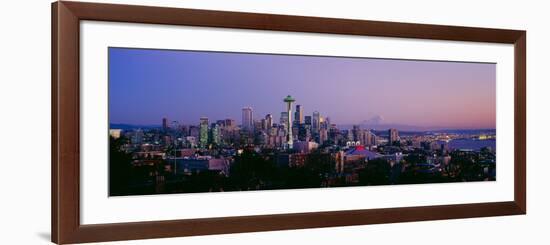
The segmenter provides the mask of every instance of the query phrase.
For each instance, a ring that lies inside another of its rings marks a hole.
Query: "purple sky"
[[[323,117],[329,116],[332,122],[338,124],[356,124],[377,116],[383,117],[385,123],[427,127],[462,128],[495,128],[496,112],[496,64],[353,58],[257,54],[161,50],[109,48],[109,109],[110,123],[147,124],[160,124],[163,117],[187,124],[198,124],[200,117],[205,116],[212,120],[232,118],[241,123],[241,108],[251,106],[254,111],[254,117],[258,119],[272,113],[276,122],[284,108],[283,98],[290,94],[303,106],[305,115],[311,115],[313,111],[319,111]]]

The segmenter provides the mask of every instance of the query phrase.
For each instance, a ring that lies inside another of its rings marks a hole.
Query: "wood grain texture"
[[[463,218],[524,214],[526,210],[526,113],[526,31],[418,24],[310,17],[169,8],[73,2],[62,1],[52,4],[52,170],[52,241],[59,244],[199,235],[341,226]],[[503,43],[514,44],[515,56],[515,111],[514,201],[489,203],[341,211],[216,218],[90,225],[80,225],[79,173],[80,169],[80,130],[79,65],[79,24],[81,20],[90,20],[158,24],[282,31],[406,38]]]
[[[58,5],[55,2],[52,6],[51,17],[52,18],[51,25],[51,238],[53,242],[58,242],[58,219],[59,221],[58,212],[58,188],[57,184],[58,178],[58,131],[57,127],[58,123],[58,112],[57,101],[58,97],[57,86],[58,81],[57,70],[58,59],[57,36],[58,27],[57,10]]]
[[[515,115],[514,126],[515,134],[514,151],[514,198],[516,203],[525,215],[526,211],[526,32],[521,32],[521,36],[515,41],[514,48],[514,70],[515,92],[514,111]]]
[[[180,25],[247,29],[319,33],[353,35],[361,35],[391,37],[432,39],[445,40],[508,43],[514,43],[521,34],[521,31],[512,30],[439,25],[418,24],[391,22],[344,19],[297,16],[235,12],[143,6],[75,2],[63,2],[71,11],[81,19],[91,20],[157,24]]]

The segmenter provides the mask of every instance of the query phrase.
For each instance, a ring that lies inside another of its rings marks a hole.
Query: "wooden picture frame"
[[[200,235],[341,226],[463,218],[526,214],[526,31],[418,24],[278,15],[170,8],[73,2],[61,1],[52,4],[52,148],[51,170],[52,212],[51,227],[52,241],[59,244]],[[514,44],[515,99],[514,106],[515,119],[514,124],[515,147],[514,158],[514,200],[507,202],[374,209],[232,217],[88,225],[82,225],[80,221],[80,148],[79,35],[79,22],[83,20],[178,25],[317,33],[443,40]]]

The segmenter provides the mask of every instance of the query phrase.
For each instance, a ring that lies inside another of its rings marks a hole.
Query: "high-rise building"
[[[307,125],[311,126],[312,124],[312,117],[310,116],[305,116],[304,124],[305,123]]]
[[[375,135],[369,130],[361,130],[360,141],[362,145],[367,146],[372,146],[376,145],[376,135]]]
[[[266,129],[271,129],[273,125],[273,116],[271,114],[267,114],[265,117],[266,127]]]
[[[168,119],[166,118],[162,118],[162,126],[163,130],[167,130],[168,128]]]
[[[225,119],[225,127],[230,128],[234,128],[236,126],[235,121],[236,120],[230,119]]]
[[[208,144],[209,126],[209,121],[207,117],[201,117],[199,126],[200,130],[199,140],[200,146],[201,148],[205,148]]]
[[[329,126],[328,133],[328,137],[330,141],[334,144],[337,144],[341,135],[340,136],[340,131],[336,126],[336,124],[332,124]]]
[[[314,111],[313,113],[312,120],[312,131],[315,135],[316,134],[319,132],[320,126],[320,120],[321,122],[320,113],[318,111]]]
[[[366,143],[362,140],[364,139],[363,134],[364,136],[364,131],[360,129],[360,126],[358,125],[353,125],[352,133],[353,135],[353,141],[360,141],[360,143],[364,145]]]
[[[304,122],[303,113],[303,107],[300,105],[296,105],[296,107],[294,123],[296,125],[302,124]]]
[[[311,126],[307,124],[301,124],[298,128],[298,139],[301,141],[308,141],[312,138],[311,135]]]
[[[319,144],[321,145],[325,143],[328,139],[328,129],[324,128],[323,128],[319,130]]]
[[[267,120],[264,118],[260,120],[261,128],[261,130],[266,130],[267,128]]]
[[[220,127],[217,123],[213,123],[211,126],[210,131],[210,136],[209,138],[212,144],[219,145],[220,143]]]
[[[173,130],[177,130],[179,127],[179,122],[174,120],[174,121],[171,122],[170,128]]]
[[[218,120],[217,119],[216,124],[218,124],[218,126],[223,127],[225,127],[225,120]]]
[[[287,147],[292,147],[293,143],[293,139],[292,130],[293,132],[292,125],[292,119],[291,117],[292,113],[291,108],[292,110],[292,103],[296,100],[289,95],[288,96],[284,98],[284,102],[287,103],[287,120],[286,125],[287,133],[286,138],[287,136]]]
[[[399,142],[399,137],[398,130],[394,128],[390,128],[388,131],[388,144],[390,145],[394,145],[398,140]]]
[[[252,130],[253,128],[253,111],[251,107],[244,107],[242,110],[242,128],[245,130]]]
[[[286,112],[281,112],[281,114],[279,124],[285,126],[285,127],[287,126],[288,118],[288,114],[289,116],[288,112],[284,111]]]
[[[256,132],[262,131],[263,129],[264,124],[265,123],[261,122],[266,120],[264,119],[260,120],[253,120],[253,126],[252,130]]]
[[[353,130],[345,130],[346,134],[346,140],[349,141],[354,141]]]

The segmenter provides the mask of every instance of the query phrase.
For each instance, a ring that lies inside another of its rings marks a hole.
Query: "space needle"
[[[287,127],[287,144],[289,148],[292,147],[293,143],[292,126],[292,103],[296,100],[289,95],[288,96],[284,98],[284,102],[287,103],[287,113],[288,113],[286,125]]]

